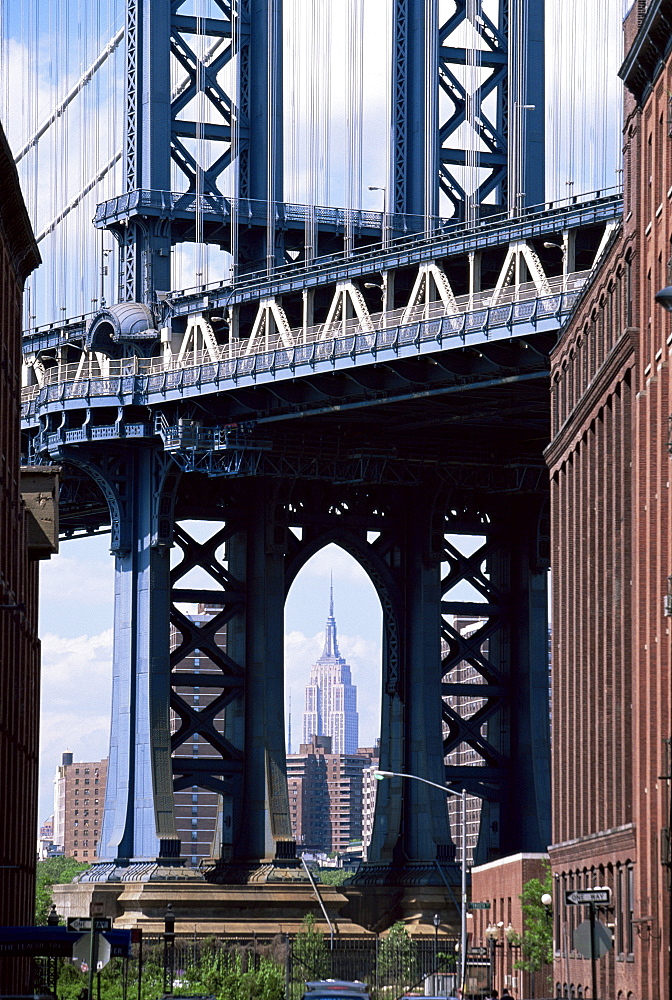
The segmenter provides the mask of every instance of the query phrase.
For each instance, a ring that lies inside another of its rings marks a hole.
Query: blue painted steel
[[[448,198],[457,217],[464,217],[469,202],[488,211],[541,203],[544,197],[544,0],[500,0],[496,24],[484,10],[482,0],[457,0],[447,20],[441,21],[436,0],[395,0],[393,25],[392,118],[391,211],[429,217],[438,215],[440,190]],[[467,189],[464,167],[475,166],[479,171],[475,192]],[[439,114],[439,94],[448,96],[449,115]],[[464,36],[477,35],[480,49],[467,49]],[[467,66],[473,67],[473,80],[464,79]],[[509,192],[512,171],[517,192]],[[465,138],[472,128],[476,140]]]
[[[174,821],[168,712],[170,687],[169,650],[169,554],[165,544],[156,544],[160,537],[155,499],[162,489],[161,465],[155,450],[148,446],[125,454],[125,495],[120,512],[126,528],[115,551],[115,582],[112,719],[105,809],[98,854],[102,860],[152,859],[180,856]]]
[[[577,291],[480,309],[455,316],[450,315],[368,333],[351,334],[322,341],[219,361],[208,361],[190,368],[182,366],[165,369],[158,365],[152,373],[142,374],[143,359],[132,359],[119,363],[118,371],[103,377],[92,377],[49,385],[36,392],[33,399],[23,404],[22,419],[25,428],[37,426],[41,415],[70,408],[81,409],[83,401],[89,408],[134,405],[156,406],[163,402],[224,392],[228,388],[269,383],[316,373],[351,369],[361,364],[392,362],[398,358],[428,355],[441,351],[558,330],[581,293]],[[42,430],[39,442],[52,449],[58,442],[69,443],[88,439],[87,435],[106,437],[129,436],[126,425],[116,422],[107,428],[86,425],[82,430]],[[130,436],[155,435],[154,426],[132,423]]]
[[[172,292],[167,308],[170,315],[179,316],[285,294],[339,281],[350,280],[378,272],[449,258],[474,251],[542,237],[588,226],[618,221],[622,216],[622,196],[618,193],[604,195],[596,192],[582,198],[576,197],[559,204],[544,205],[527,211],[519,217],[500,216],[474,226],[452,224],[444,226],[430,239],[415,235],[395,241],[389,248],[376,247],[363,250],[347,259],[343,256],[322,258],[309,267],[278,267],[271,278],[264,272],[247,276],[232,286],[225,283]],[[71,318],[62,324],[54,323],[28,331],[23,338],[23,352],[29,354],[71,342],[80,342],[93,315],[86,317]],[[379,216],[375,228],[380,227]]]
[[[515,129],[517,133],[511,137],[509,157],[516,154],[511,149],[517,142],[522,145],[521,159],[523,167],[520,173],[520,202],[514,206],[510,192],[509,207],[513,209],[523,205],[534,205],[544,200],[545,194],[545,20],[545,0],[510,0],[510,38],[522,40],[523,52],[512,49],[510,65],[512,76],[509,87],[510,103],[519,102],[519,114],[514,116],[514,106],[509,107],[509,119],[510,133]]]

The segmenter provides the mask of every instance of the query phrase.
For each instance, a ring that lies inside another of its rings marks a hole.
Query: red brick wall
[[[549,860],[545,855],[527,855],[521,854],[472,868],[472,901],[490,902],[490,909],[472,909],[468,924],[469,941],[470,947],[486,948],[493,959],[493,985],[501,995],[504,986],[508,987],[513,996],[519,998],[553,996],[551,968],[542,969],[534,975],[515,968],[515,964],[521,957],[520,948],[509,946],[503,930],[511,925],[520,935],[525,927],[520,897],[524,884],[534,878],[544,880]],[[487,925],[501,925],[501,935],[494,948],[489,945],[485,932]]]
[[[0,127],[0,174],[4,181],[0,197],[0,604],[24,604],[25,610],[0,612],[0,925],[33,924],[34,917],[39,721],[39,643],[37,637],[37,564],[27,560],[25,515],[20,493],[19,404],[22,289],[25,277],[38,261],[7,143]],[[29,986],[26,962],[0,960],[0,988],[9,992],[26,992]]]
[[[668,446],[668,423],[672,408],[669,367],[672,336],[670,317],[654,301],[655,292],[672,282],[669,266],[672,206],[672,139],[668,134],[668,99],[672,89],[672,66],[669,59],[642,108],[633,112],[630,121],[631,161],[637,159],[641,167],[631,209],[640,235],[638,268],[641,291],[636,319],[640,331],[634,416],[633,508],[634,524],[633,598],[633,683],[634,820],[638,834],[638,856],[635,871],[638,929],[637,947],[642,958],[642,996],[660,997],[669,983],[670,897],[669,874],[661,864],[661,831],[670,825],[669,782],[658,778],[669,773],[663,738],[671,736],[671,663],[670,618],[664,616],[663,602],[672,568],[672,530],[670,500],[670,456]]]
[[[626,94],[624,126],[624,225],[552,356],[553,440],[547,454],[552,479],[553,667],[553,844],[549,851],[555,877],[555,985],[590,993],[590,963],[572,949],[573,930],[587,915],[583,908],[564,905],[564,890],[606,884],[612,889],[613,907],[603,918],[613,929],[615,949],[599,962],[599,996],[659,1000],[669,989],[669,872],[661,865],[662,829],[670,825],[669,784],[664,742],[671,734],[670,620],[662,610],[672,563],[668,421],[672,408],[668,369],[672,338],[671,318],[654,303],[654,294],[671,282],[672,138],[668,135],[672,70],[669,61],[660,73],[656,45],[638,61],[631,84],[640,102]],[[638,45],[637,31],[648,8],[672,10],[670,0],[634,7],[626,25],[626,43]],[[641,87],[650,60],[650,87]]]

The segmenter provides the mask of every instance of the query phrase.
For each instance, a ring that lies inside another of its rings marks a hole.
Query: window
[[[88,850],[86,850],[82,852],[84,857],[88,857]]]

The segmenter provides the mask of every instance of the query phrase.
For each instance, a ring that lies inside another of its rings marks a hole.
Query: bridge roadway
[[[524,241],[557,237],[564,231],[575,231],[587,227],[612,224],[621,220],[623,208],[622,194],[615,190],[607,193],[594,192],[555,203],[530,208],[513,218],[507,215],[493,217],[475,224],[440,222],[432,235],[414,233],[394,240],[389,246],[375,245],[364,246],[350,253],[322,257],[310,265],[297,263],[277,268],[271,276],[264,272],[244,276],[233,286],[226,282],[172,291],[163,304],[164,317],[184,316],[205,310],[217,310],[270,297],[290,294],[336,282],[349,281],[439,259],[448,259]],[[81,340],[93,314],[73,317],[25,331],[23,341],[24,353],[29,354]],[[396,231],[403,229],[402,216]]]

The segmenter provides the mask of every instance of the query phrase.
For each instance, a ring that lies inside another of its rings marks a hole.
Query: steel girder
[[[179,13],[186,0],[160,4],[144,0],[126,0],[127,77],[125,99],[124,160],[124,193],[131,196],[143,189],[167,198],[163,212],[143,215],[140,209],[110,227],[121,245],[118,300],[154,303],[157,291],[170,291],[170,251],[172,240],[171,161],[177,164],[185,179],[187,196],[180,200],[179,211],[194,219],[192,240],[204,241],[197,219],[210,198],[220,198],[219,177],[236,160],[238,196],[270,203],[282,200],[282,95],[281,0],[211,0],[219,16],[200,18]],[[226,92],[219,76],[222,70],[234,61],[239,94]],[[171,94],[171,56],[185,76],[183,83]],[[191,140],[205,139],[213,150],[208,163],[202,163],[203,150],[193,151]],[[209,110],[193,120],[193,106],[202,94]],[[207,39],[207,50],[197,53],[192,38],[199,36]]]
[[[218,879],[226,880],[226,865],[288,859],[292,853],[285,774],[282,634],[285,596],[303,564],[324,545],[335,542],[357,559],[373,581],[383,609],[381,766],[466,788],[483,800],[479,861],[509,853],[543,850],[548,835],[549,795],[545,491],[501,499],[481,491],[455,489],[429,470],[416,485],[334,484],[295,478],[223,480],[181,471],[140,441],[100,454],[87,447],[65,450],[105,491],[111,513],[116,564],[114,686],[109,779],[100,855],[103,863],[175,858],[178,851],[171,792],[197,787],[221,795]],[[396,869],[399,879],[443,880],[435,866],[454,862],[455,853],[444,797],[425,786],[398,787],[382,785],[364,883],[382,870]],[[466,744],[478,757],[470,766],[444,765],[452,751]],[[198,541],[182,522],[203,519],[213,523],[206,540]],[[182,610],[187,602],[210,612],[196,621]],[[478,625],[468,635],[455,621],[466,616]],[[170,571],[168,552],[172,541],[181,554]],[[208,583],[189,583],[195,568],[208,575]],[[472,675],[456,677],[455,670],[467,663]],[[198,731],[200,752],[196,756],[189,743]],[[173,627],[172,653],[169,649],[169,619]]]
[[[439,213],[439,191],[446,195],[458,217],[477,215],[487,203],[489,212],[544,202],[544,0],[452,0],[450,17],[440,20],[437,0],[395,0],[394,7],[391,197],[391,211],[425,219],[425,229]],[[468,191],[465,172],[469,166],[477,170],[476,188]],[[516,191],[508,191],[513,180]]]
[[[444,525],[442,624],[443,721],[447,779],[453,788],[463,788],[482,801],[481,825],[474,861],[479,864],[514,853],[543,851],[550,837],[550,674],[547,596],[549,529],[546,497],[542,495],[511,498],[503,505],[500,500],[470,497],[466,504],[451,504]]]

